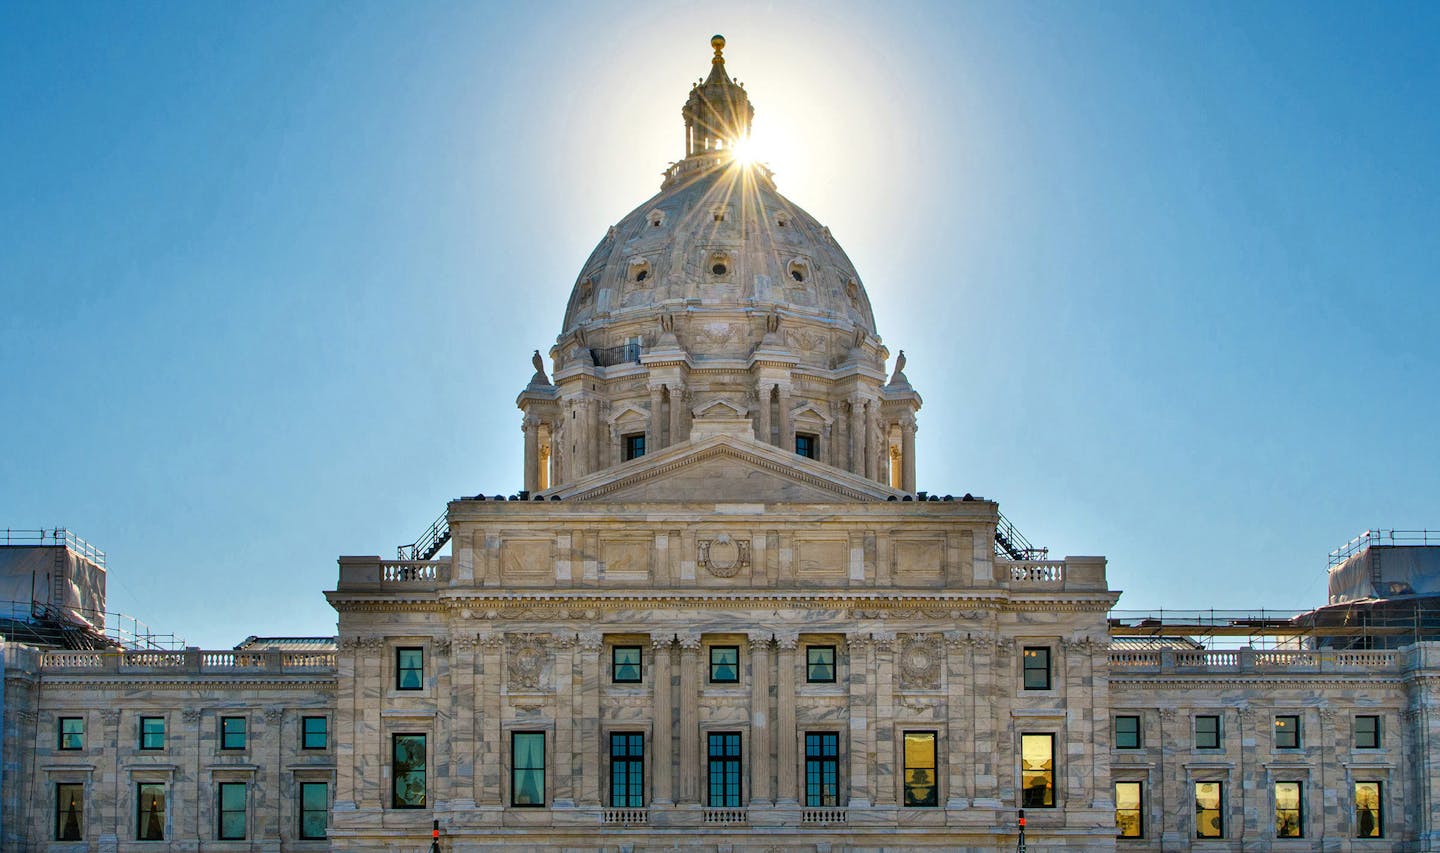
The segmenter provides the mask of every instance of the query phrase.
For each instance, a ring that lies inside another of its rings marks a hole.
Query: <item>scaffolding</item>
[[[1402,545],[1411,546],[1440,545],[1440,530],[1433,531],[1426,529],[1408,530],[1376,528],[1366,530],[1343,545],[1329,552],[1328,570],[1340,565],[1355,554],[1368,547],[1385,545],[1390,546]]]
[[[1393,600],[1365,600],[1304,611],[1266,610],[1112,610],[1108,616],[1109,633],[1112,638],[1185,638],[1207,649],[1247,648],[1260,649],[1373,649],[1396,648],[1424,640],[1440,639],[1440,598],[1427,596]]]

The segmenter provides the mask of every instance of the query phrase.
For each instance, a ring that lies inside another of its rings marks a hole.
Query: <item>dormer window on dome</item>
[[[665,223],[666,216],[665,211],[657,209],[650,212],[647,217],[651,228],[661,228]]]
[[[711,253],[708,263],[711,275],[718,277],[726,276],[730,270],[730,259],[727,253]]]
[[[809,276],[809,269],[807,264],[803,260],[797,259],[790,262],[788,268],[789,275],[794,282],[799,283],[805,282]]]
[[[651,272],[651,265],[648,259],[642,258],[632,258],[629,263],[629,273],[628,277],[631,282],[638,283],[644,283],[650,278]]]

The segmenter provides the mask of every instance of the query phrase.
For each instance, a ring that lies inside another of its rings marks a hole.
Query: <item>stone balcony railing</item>
[[[1223,673],[1371,673],[1381,671],[1397,671],[1407,664],[1408,653],[1398,650],[1271,650],[1231,649],[1227,650],[1171,650],[1111,651],[1108,655],[1112,676],[1149,673],[1200,674]]]
[[[645,808],[605,808],[602,813],[602,824],[607,825],[634,826],[642,826],[648,824],[649,809]]]
[[[1004,578],[1008,580],[1012,588],[1021,588],[1032,587],[1044,589],[1056,589],[1063,586],[1065,579],[1065,560],[1012,561],[1002,560],[997,562]]]
[[[801,824],[811,826],[842,825],[846,823],[848,811],[845,807],[805,807],[801,813]]]
[[[250,651],[185,649],[181,651],[46,651],[41,654],[40,665],[42,671],[62,673],[109,673],[132,674],[153,673],[176,674],[247,674],[251,673],[334,674],[337,655],[332,651]]]
[[[745,824],[748,820],[748,811],[744,808],[712,808],[708,807],[703,809],[702,816],[702,823],[709,825],[734,825]]]

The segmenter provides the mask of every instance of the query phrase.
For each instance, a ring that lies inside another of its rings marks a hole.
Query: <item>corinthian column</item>
[[[767,631],[751,631],[748,635],[751,670],[751,711],[752,741],[751,752],[752,804],[769,805],[774,801],[774,779],[770,765],[772,751],[769,718],[769,687],[771,634]]]
[[[669,805],[673,803],[673,784],[672,775],[673,753],[673,697],[671,681],[673,633],[651,634],[653,654],[654,728],[653,736],[652,785],[652,805]]]
[[[901,454],[902,458],[902,491],[914,493],[916,486],[915,480],[916,476],[915,443],[916,425],[913,416],[904,418],[900,423],[902,440]]]
[[[849,471],[863,476],[865,471],[865,440],[866,430],[865,401],[861,396],[856,395],[849,398],[850,410],[849,426],[850,442],[851,446],[849,463],[846,467]]]
[[[699,803],[698,698],[698,686],[700,635],[692,632],[676,635],[681,651],[680,718],[680,770],[679,803]]]

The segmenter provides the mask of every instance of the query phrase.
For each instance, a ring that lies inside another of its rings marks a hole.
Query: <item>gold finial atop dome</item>
[[[724,65],[723,51],[726,41],[723,35],[717,34],[712,37],[710,42],[715,54],[712,60],[712,64]]]

